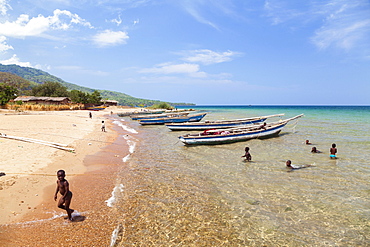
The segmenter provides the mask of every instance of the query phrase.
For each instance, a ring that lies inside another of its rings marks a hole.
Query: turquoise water
[[[196,106],[195,109],[210,112],[203,120],[229,119],[285,113],[284,119],[303,113],[304,117],[287,125],[278,137],[261,140],[257,139],[230,144],[210,146],[184,146],[176,137],[187,132],[171,132],[166,126],[142,126],[128,118],[124,118],[123,124],[139,132],[133,133],[129,132],[125,138],[135,142],[135,150],[122,166],[122,171],[119,175],[119,182],[124,188],[115,207],[120,217],[119,224],[123,225],[124,233],[121,242],[122,246],[368,246],[370,233],[370,189],[369,185],[370,113],[370,106]],[[285,167],[285,162],[288,158],[296,165],[313,164],[313,167],[289,172]],[[250,147],[253,162],[245,162],[241,157],[246,146]],[[338,159],[329,159],[329,151],[332,143],[337,143]],[[314,146],[323,153],[312,154],[310,150]],[[309,140],[313,145],[304,145],[305,140]],[[275,121],[281,118],[275,118],[268,121]]]

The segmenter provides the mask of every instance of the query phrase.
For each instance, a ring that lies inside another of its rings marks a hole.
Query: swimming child
[[[299,165],[301,166],[291,164],[291,160],[287,160],[286,163],[286,167],[287,167],[293,170],[294,168],[294,170],[304,168],[314,166],[312,165]]]
[[[333,143],[331,148],[330,149],[330,158],[332,159],[336,159],[337,157],[336,156],[337,150],[336,145],[337,144]]]
[[[321,153],[321,151],[317,150],[316,147],[312,147],[311,153]]]
[[[305,144],[307,145],[311,145],[312,143],[309,142],[309,140],[306,140]]]
[[[246,147],[245,150],[245,155],[241,156],[241,157],[245,157],[246,161],[250,162],[252,157],[251,158],[251,154],[249,152],[249,147]]]
[[[57,173],[57,177],[58,177],[56,190],[54,198],[55,202],[57,199],[57,195],[59,191],[62,196],[59,200],[58,205],[59,208],[66,210],[68,215],[68,219],[73,222],[72,212],[73,214],[74,210],[69,208],[71,201],[72,197],[72,193],[69,189],[69,184],[67,180],[65,178],[65,171],[60,169]]]

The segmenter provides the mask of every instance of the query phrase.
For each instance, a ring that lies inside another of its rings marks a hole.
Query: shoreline
[[[92,131],[74,141],[72,146],[76,147],[76,152],[72,153],[57,149],[49,159],[48,165],[41,167],[33,175],[15,177],[16,182],[11,186],[0,191],[1,218],[8,220],[0,222],[0,242],[5,243],[9,246],[16,246],[25,245],[29,246],[41,244],[39,231],[43,232],[42,240],[46,244],[54,243],[58,239],[63,241],[63,237],[58,237],[59,233],[55,231],[61,224],[74,229],[76,224],[83,224],[80,234],[75,235],[81,240],[74,239],[84,246],[88,241],[81,236],[89,236],[96,227],[92,226],[98,222],[106,227],[114,225],[113,220],[99,218],[99,210],[105,211],[104,215],[112,209],[106,203],[116,185],[117,168],[122,164],[123,153],[129,154],[129,147],[124,139],[119,136],[126,131],[113,124],[114,117],[109,116],[110,109],[94,113],[95,121],[92,127]],[[76,222],[69,222],[61,218],[65,212],[57,207],[53,197],[55,190],[56,172],[59,168],[66,170],[66,178],[69,182],[73,196],[71,207],[76,210]],[[105,245],[110,238],[105,231],[96,231],[94,239]],[[5,195],[12,198],[14,194],[18,194],[9,205],[5,206]],[[101,119],[106,120],[106,133],[100,131]],[[2,208],[15,208],[19,210],[16,215],[8,211]],[[88,120],[88,110],[82,112]],[[13,178],[7,175],[1,178],[0,182],[6,177]],[[128,111],[124,109],[118,112]]]

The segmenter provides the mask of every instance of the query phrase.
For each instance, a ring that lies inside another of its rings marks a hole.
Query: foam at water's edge
[[[112,196],[107,200],[104,202],[106,202],[108,207],[113,207],[113,206],[116,201],[116,199],[118,195],[117,193],[122,192],[123,192],[124,185],[122,184],[120,184],[116,186],[115,187],[112,192]]]
[[[132,140],[131,141],[132,137],[128,135],[125,135],[123,136],[125,140],[126,138],[127,143],[129,146],[129,152],[132,153],[133,153],[135,149],[136,143],[136,142]]]
[[[112,233],[111,241],[110,246],[111,247],[117,246],[121,240],[123,236],[124,228],[122,225],[123,224],[119,224],[114,230]]]
[[[127,162],[128,158],[129,160],[130,154],[126,155],[122,160],[123,162]]]
[[[129,127],[123,124],[119,121],[115,120],[117,121],[113,121],[114,124],[116,124],[121,127],[125,130],[132,133],[136,133],[134,134],[139,133],[134,129]]]
[[[7,224],[4,224],[4,226],[15,225],[28,225],[36,223],[42,223],[40,222],[50,221],[58,218],[65,217],[68,215],[65,213],[56,213],[55,211],[53,212],[47,212],[54,215],[53,216],[49,218],[45,219],[41,219],[29,221],[23,222],[19,222]],[[77,216],[81,216],[81,212],[80,214],[76,209],[72,214],[72,218],[73,218]],[[84,214],[86,214],[85,212]]]

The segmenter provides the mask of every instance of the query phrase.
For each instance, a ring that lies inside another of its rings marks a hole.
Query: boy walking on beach
[[[105,122],[103,120],[102,123],[101,129],[104,133],[106,131],[105,128]]]
[[[62,196],[59,200],[58,205],[59,208],[66,210],[68,215],[68,218],[71,222],[73,219],[71,214],[75,211],[74,210],[69,208],[71,201],[72,197],[72,193],[69,189],[69,184],[67,180],[65,178],[65,171],[60,169],[57,173],[58,180],[57,181],[57,186],[54,198],[55,202],[57,199],[57,195],[59,191]]]

